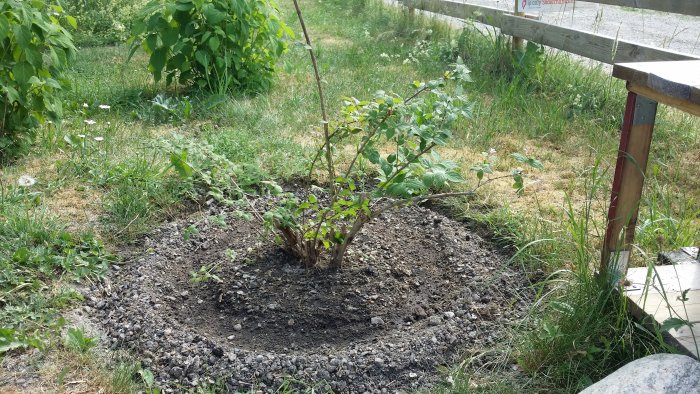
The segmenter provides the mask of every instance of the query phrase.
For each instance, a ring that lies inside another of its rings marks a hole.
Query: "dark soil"
[[[130,264],[114,269],[107,285],[92,289],[88,295],[91,315],[106,329],[108,346],[132,349],[168,392],[217,381],[221,391],[259,389],[270,392],[286,381],[300,381],[323,390],[331,388],[336,392],[387,392],[406,391],[439,382],[437,367],[458,363],[460,354],[493,346],[502,336],[507,325],[521,318],[529,304],[527,276],[507,265],[507,259],[462,224],[422,207],[407,207],[374,219],[365,227],[350,249],[345,268],[338,271],[305,270],[268,236],[262,236],[261,224],[238,219],[224,208],[213,207],[207,215],[227,214],[225,226],[210,219],[167,224],[149,236]],[[193,284],[190,273],[203,267],[216,267],[210,272],[221,279]],[[191,224],[200,231],[186,241],[182,235]],[[261,207],[270,203],[262,198],[255,203]]]

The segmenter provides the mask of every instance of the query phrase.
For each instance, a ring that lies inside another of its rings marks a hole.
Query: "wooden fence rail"
[[[510,12],[491,7],[474,5],[454,0],[403,0],[408,7],[462,19],[469,19],[499,28],[504,34],[522,38],[527,40],[609,64],[626,62],[689,60],[700,60],[699,56],[649,46],[607,36],[554,25],[527,18],[514,15]],[[700,0],[596,0],[600,3],[638,4],[653,3],[671,3],[675,4],[688,12],[700,13]],[[662,8],[666,6],[659,6],[655,8]]]
[[[700,1],[696,0],[581,0],[587,2],[626,7],[651,10],[681,14],[693,16],[700,16]]]

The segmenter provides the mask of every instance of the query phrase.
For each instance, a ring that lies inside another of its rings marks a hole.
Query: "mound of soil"
[[[105,329],[108,346],[132,349],[153,372],[166,392],[217,382],[222,391],[232,392],[254,388],[267,392],[291,381],[344,393],[404,391],[439,382],[437,367],[454,365],[460,354],[491,346],[501,337],[504,325],[521,318],[529,304],[527,275],[507,266],[506,259],[493,250],[490,244],[460,223],[424,208],[413,206],[385,214],[368,223],[349,250],[345,268],[338,271],[306,270],[268,236],[262,236],[261,224],[242,220],[221,207],[212,207],[207,214],[227,217],[225,225],[219,220],[184,221],[167,224],[147,238],[140,254],[134,255],[130,264],[114,268],[108,284],[93,288],[87,293],[92,317]],[[191,273],[205,266],[219,279],[193,284]],[[193,224],[199,232],[185,241],[183,234]],[[264,210],[271,200],[261,198],[254,203]]]

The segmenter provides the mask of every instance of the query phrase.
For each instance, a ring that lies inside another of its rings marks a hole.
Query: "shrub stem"
[[[330,139],[329,124],[326,110],[324,94],[319,70],[316,58],[308,32],[297,0],[293,0],[296,12],[302,29],[309,53],[314,71],[315,78],[319,94],[320,107],[322,118],[322,124],[324,136],[326,153],[326,158],[329,175],[329,180],[331,187],[331,199],[332,203],[335,202],[336,195],[335,180],[335,173],[332,156],[332,148]]]

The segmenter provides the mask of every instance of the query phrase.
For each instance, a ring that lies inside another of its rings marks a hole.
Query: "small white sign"
[[[517,0],[518,8],[517,12],[543,12],[554,11],[553,5],[564,5],[571,4],[575,3],[575,0]]]
[[[518,0],[517,5],[518,3],[518,7],[517,12],[527,12],[540,11],[543,3],[543,0]]]

